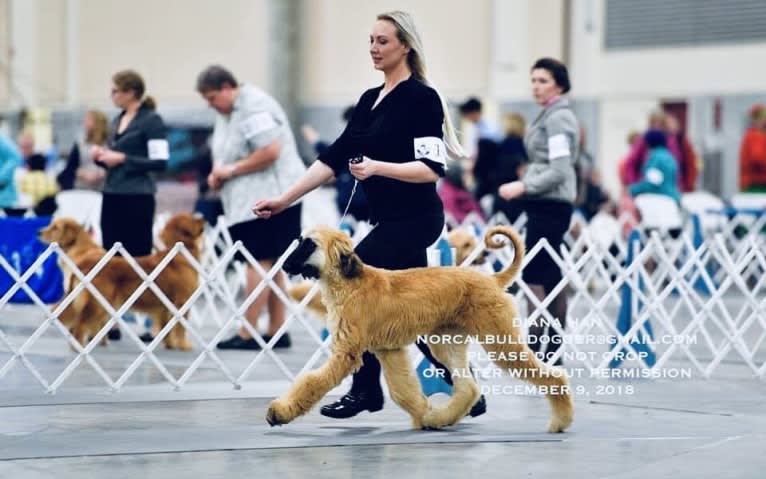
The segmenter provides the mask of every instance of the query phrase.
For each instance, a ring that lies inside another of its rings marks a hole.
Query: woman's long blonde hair
[[[444,115],[444,124],[443,131],[446,146],[454,158],[466,158],[467,154],[457,138],[446,101],[436,87],[427,80],[424,51],[422,42],[411,15],[402,11],[394,11],[378,14],[377,19],[391,22],[396,27],[398,40],[411,48],[406,59],[414,77],[426,84],[435,90],[440,99]]]

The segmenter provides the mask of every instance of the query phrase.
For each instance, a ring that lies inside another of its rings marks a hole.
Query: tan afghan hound
[[[524,342],[515,324],[516,312],[512,299],[504,290],[520,269],[523,256],[523,242],[514,230],[505,226],[495,226],[486,233],[485,242],[488,248],[500,248],[504,243],[494,239],[494,235],[500,234],[510,239],[515,249],[514,261],[506,270],[490,275],[463,268],[420,268],[398,271],[390,271],[364,265],[354,252],[352,242],[345,233],[323,227],[313,229],[306,234],[283,266],[286,272],[318,279],[327,311],[327,325],[333,340],[333,354],[324,365],[297,378],[288,392],[271,403],[265,418],[271,426],[285,424],[306,413],[333,388],[362,365],[362,352],[369,350],[380,359],[392,399],[410,414],[415,428],[439,428],[455,424],[465,416],[479,396],[479,388],[469,371],[467,356],[468,336],[476,338],[500,368],[524,371],[520,376],[538,386],[545,386],[552,409],[549,432],[562,432],[572,423],[573,404],[568,381],[563,371],[546,365],[539,360]],[[442,406],[433,406],[423,394],[405,348],[414,343],[419,336],[447,339],[428,342],[435,357],[452,371],[454,385],[452,398]]]

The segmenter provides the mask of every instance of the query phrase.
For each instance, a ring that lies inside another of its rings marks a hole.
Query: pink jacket
[[[471,193],[454,185],[447,181],[441,181],[438,189],[438,193],[444,205],[444,210],[452,216],[457,222],[462,222],[469,213],[476,212],[482,219],[486,219],[480,206]]]

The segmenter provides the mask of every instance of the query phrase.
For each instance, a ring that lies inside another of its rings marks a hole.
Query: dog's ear
[[[344,277],[351,279],[359,276],[362,272],[362,264],[359,258],[356,254],[352,253],[342,253],[340,256],[340,269]]]

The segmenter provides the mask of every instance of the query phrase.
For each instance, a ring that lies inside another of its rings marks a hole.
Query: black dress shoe
[[[139,337],[140,340],[145,343],[150,343],[154,340],[154,336],[149,332],[145,332],[140,336]]]
[[[218,343],[217,346],[218,349],[227,350],[256,350],[260,349],[260,347],[254,338],[247,339],[243,338],[237,334],[231,338],[227,340]]]
[[[485,413],[487,409],[487,406],[485,396],[482,394],[480,397],[472,407],[468,414],[471,417],[477,417]]]
[[[108,331],[107,335],[108,339],[113,341],[117,341],[121,340],[121,332],[119,328],[113,328]]]
[[[349,392],[334,403],[323,406],[319,411],[323,416],[340,419],[353,417],[363,411],[375,412],[383,409],[383,398],[382,391],[375,393],[362,392],[362,393]]]
[[[272,347],[273,349],[280,348],[287,348],[291,347],[291,339],[288,333],[284,333],[276,342]],[[262,336],[264,343],[267,343],[272,340],[272,336],[264,335]]]

